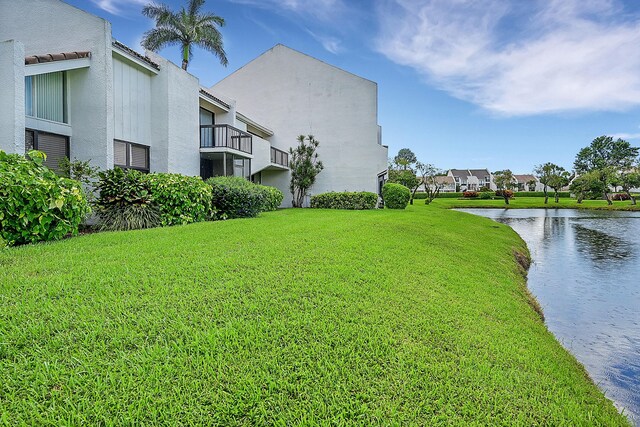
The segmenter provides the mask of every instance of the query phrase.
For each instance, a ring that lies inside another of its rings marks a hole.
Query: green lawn
[[[555,203],[554,198],[550,196],[549,201],[545,206],[543,197],[521,197],[517,196],[510,200],[510,204],[506,205],[503,199],[490,200],[475,199],[439,198],[433,201],[434,206],[449,208],[511,208],[515,209],[520,208],[561,208],[584,209],[611,210],[640,210],[640,205],[634,205],[629,201],[614,201],[610,207],[605,200],[585,200],[579,205],[574,198],[560,198],[559,203]],[[415,200],[415,204],[424,204],[424,200]]]
[[[573,358],[553,337],[532,307],[513,252],[526,250],[524,244],[510,228],[480,217],[419,204],[404,211],[369,211],[285,210],[263,214],[256,219],[206,223],[142,231],[92,234],[55,243],[12,248],[0,253],[0,422],[7,425],[482,425],[628,425]]]

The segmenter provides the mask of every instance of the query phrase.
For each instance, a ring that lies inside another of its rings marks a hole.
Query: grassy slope
[[[610,207],[605,200],[585,200],[579,205],[574,198],[560,198],[559,203],[555,203],[553,197],[549,197],[549,202],[545,206],[543,197],[516,197],[511,200],[509,205],[505,204],[503,199],[490,200],[472,199],[438,198],[433,202],[434,206],[449,208],[552,208],[592,209],[605,210],[640,210],[640,205],[632,205],[630,201],[615,201]],[[424,200],[417,200],[413,202],[419,204],[423,204]]]
[[[367,212],[287,210],[264,214],[259,218],[133,232],[93,234],[56,243],[16,248],[0,253],[0,420],[6,424],[151,424],[292,425],[296,424],[405,425],[626,425],[626,421],[589,380],[580,365],[556,341],[530,307],[512,252],[525,246],[512,230],[483,218],[417,204],[406,211],[371,211]]]

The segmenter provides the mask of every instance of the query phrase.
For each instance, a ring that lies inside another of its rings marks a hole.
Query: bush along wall
[[[259,185],[252,183],[241,177],[221,177],[209,178],[206,183],[210,185],[212,189],[212,207],[216,213],[216,219],[246,218],[255,217],[264,209],[267,196],[265,191]]]
[[[406,187],[402,185],[393,183],[386,183],[383,187],[382,191],[382,195],[384,202],[386,208],[393,209],[405,209],[408,204],[411,197],[411,191]]]
[[[161,226],[167,226],[204,221],[210,218],[211,210],[211,186],[206,183],[199,177],[187,176],[179,174],[163,173],[154,173],[142,176],[142,180],[146,182],[154,204],[158,206]]]
[[[320,194],[311,197],[311,208],[337,209],[360,210],[375,209],[378,201],[378,195],[372,192],[328,192]]]
[[[128,230],[150,228],[161,225],[161,217],[160,210],[154,202],[149,183],[141,172],[134,170],[124,170],[120,168],[100,172],[97,188],[100,193],[95,203],[101,230]]]
[[[265,199],[262,211],[274,211],[278,209],[282,203],[284,196],[283,192],[278,189],[274,187],[259,185],[258,187],[263,191],[265,195]]]
[[[37,151],[30,151],[27,157],[15,154],[10,154],[0,151],[0,246],[20,244],[61,239],[69,234],[76,235],[79,227],[91,210],[79,182],[59,176],[43,165],[45,154]]]

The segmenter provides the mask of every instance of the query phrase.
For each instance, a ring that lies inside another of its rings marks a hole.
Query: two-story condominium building
[[[450,169],[447,174],[448,176],[452,177],[456,185],[458,191],[477,191],[484,187],[488,188],[495,191],[497,188],[493,180],[493,176],[488,169]]]
[[[171,172],[208,177],[222,175],[240,176],[280,188],[287,196],[282,206],[290,206],[288,149],[296,144],[298,134],[313,134],[320,142],[319,155],[325,166],[312,190],[314,194],[330,190],[377,191],[386,171],[387,148],[381,144],[380,129],[377,123],[377,88],[376,84],[281,45],[276,46],[211,88],[203,88],[196,77],[156,54],[141,55],[112,38],[110,23],[58,0],[0,1],[0,149],[12,153],[23,153],[33,148],[42,150],[48,155],[47,164],[54,169],[63,157],[86,160],[103,169],[117,166],[151,172]]]

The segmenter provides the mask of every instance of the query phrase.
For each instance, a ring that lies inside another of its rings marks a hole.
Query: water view
[[[528,277],[528,286],[543,307],[548,327],[565,347],[571,351],[586,368],[595,382],[615,404],[640,425],[640,212],[583,211],[567,209],[459,209],[463,211],[484,216],[509,225],[524,239],[530,250],[533,262]]]

